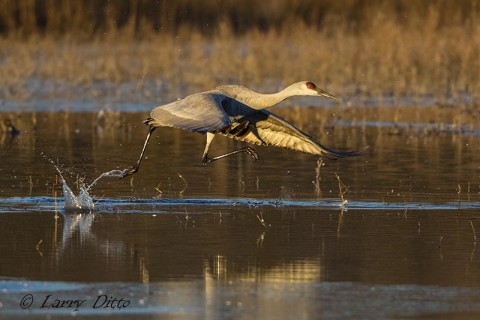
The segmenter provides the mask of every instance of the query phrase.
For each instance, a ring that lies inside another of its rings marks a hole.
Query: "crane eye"
[[[316,90],[316,86],[315,84],[311,82],[307,82],[306,85],[308,89]]]

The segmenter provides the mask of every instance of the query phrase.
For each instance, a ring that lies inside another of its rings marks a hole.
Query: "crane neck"
[[[227,93],[227,95],[252,108],[259,110],[271,107],[294,95],[288,87],[276,93],[269,94],[265,94],[259,93],[245,87],[235,86],[224,86],[218,88]]]
[[[293,96],[284,91],[286,90],[282,90],[282,91],[276,93],[268,94],[263,94],[257,93],[257,95],[251,97],[244,103],[246,104],[253,108],[258,110],[267,108],[272,107],[281,102],[289,97]]]

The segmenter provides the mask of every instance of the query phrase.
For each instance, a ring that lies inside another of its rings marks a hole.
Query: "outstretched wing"
[[[252,130],[247,135],[237,135],[223,134],[232,138],[257,145],[272,146],[280,147],[317,155],[323,155],[332,158],[338,158],[355,156],[361,154],[363,151],[339,151],[333,150],[322,145],[317,142],[311,137],[289,123],[280,117],[266,110],[261,110],[243,117],[235,122],[243,122],[248,121]]]
[[[199,93],[171,103],[154,108],[150,114],[150,118],[146,120],[146,123],[153,126],[164,126],[177,128],[193,132],[205,133],[209,131],[218,131],[232,123],[222,106],[222,103],[229,98],[222,95],[210,93]]]

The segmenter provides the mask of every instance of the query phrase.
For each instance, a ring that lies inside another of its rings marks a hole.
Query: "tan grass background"
[[[163,94],[175,97],[227,83],[238,83],[260,90],[275,90],[292,82],[308,79],[346,99],[350,97],[379,97],[384,96],[420,98],[426,95],[435,97],[439,101],[448,98],[467,104],[477,104],[480,100],[480,1],[448,1],[444,0],[416,1],[366,1],[342,0],[336,1],[282,0],[273,2],[246,0],[240,6],[237,1],[113,1],[5,0],[0,3],[0,94],[6,99],[28,99],[38,94],[37,89],[47,95],[85,94],[93,97],[107,94],[116,95],[120,84],[129,83],[130,94],[153,99]],[[91,86],[100,83],[106,86]]]

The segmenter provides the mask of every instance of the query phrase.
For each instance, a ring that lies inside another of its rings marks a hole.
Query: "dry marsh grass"
[[[436,21],[437,27],[447,27],[457,23],[467,28],[477,23],[480,7],[477,0],[424,0],[420,1],[400,0],[337,0],[333,1],[303,0],[278,0],[274,1],[244,0],[240,4],[235,0],[212,1],[208,0],[125,0],[107,1],[103,0],[91,1],[80,0],[76,1],[52,0],[2,0],[0,4],[0,35],[13,35],[22,37],[47,34],[55,36],[68,35],[87,39],[106,34],[120,34],[124,37],[133,38],[145,38],[153,34],[176,34],[182,29],[195,30],[203,34],[214,34],[226,21],[238,35],[255,29],[265,31],[291,26],[299,21],[309,26],[319,29],[333,29],[339,25],[348,25],[349,32],[358,33],[371,25],[372,17],[382,15],[402,26],[411,26],[423,22],[423,18],[434,11],[437,17]]]
[[[207,32],[201,28],[195,29],[195,20],[164,27],[172,32],[144,33],[138,38],[132,30],[127,31],[129,24],[107,23],[96,28],[103,31],[88,37],[75,37],[70,33],[59,35],[36,33],[32,29],[27,36],[19,36],[21,30],[14,29],[15,22],[3,23],[14,30],[0,39],[0,94],[6,99],[28,99],[40,96],[86,97],[92,99],[107,95],[136,100],[160,102],[227,83],[243,84],[261,91],[275,90],[295,81],[309,79],[346,100],[353,97],[413,97],[432,96],[439,102],[448,97],[465,104],[478,104],[480,100],[480,26],[477,9],[464,13],[474,1],[459,1],[457,7],[448,1],[425,1],[426,4],[408,6],[409,1],[375,2],[369,6],[357,1],[339,1],[348,5],[348,12],[329,3],[327,12],[316,18],[308,17],[303,9],[279,22],[281,9],[272,14],[277,22],[263,27],[256,13],[250,28],[216,17],[212,21],[213,26]],[[149,19],[134,20],[137,30],[146,30]],[[78,17],[73,25],[80,29],[83,21]],[[308,1],[299,1],[308,7]],[[449,8],[452,16],[447,15]]]

